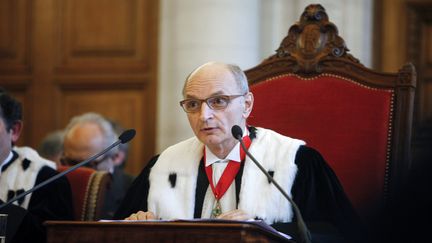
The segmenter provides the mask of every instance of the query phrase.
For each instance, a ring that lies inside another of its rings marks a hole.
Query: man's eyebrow
[[[225,95],[223,91],[218,91],[214,93],[212,93],[209,97],[205,97],[207,98],[221,95]],[[194,96],[195,95],[186,94],[186,99],[199,99],[198,97]]]

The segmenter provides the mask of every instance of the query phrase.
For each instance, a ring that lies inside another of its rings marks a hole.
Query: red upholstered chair
[[[71,185],[75,216],[75,220],[86,221],[95,221],[101,219],[102,210],[105,197],[106,190],[111,180],[111,178],[108,172],[98,171],[90,168],[80,167],[66,175]],[[57,170],[60,172],[64,171],[70,167],[64,166],[60,166]]]
[[[336,173],[353,205],[361,216],[366,219],[376,214],[390,200],[405,181],[410,167],[410,145],[414,92],[416,81],[415,71],[412,64],[406,64],[396,73],[380,73],[365,67],[349,53],[343,39],[338,34],[337,27],[330,22],[324,8],[320,5],[309,5],[301,16],[300,21],[292,26],[275,54],[266,59],[260,64],[246,71],[255,99],[254,107],[248,122],[251,125],[269,128],[288,136],[303,139],[307,144],[320,152]]]

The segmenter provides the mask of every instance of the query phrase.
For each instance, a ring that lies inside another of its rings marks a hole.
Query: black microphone
[[[238,125],[234,125],[231,130],[233,137],[240,142],[241,146],[245,152],[248,157],[252,160],[263,173],[267,176],[268,180],[272,182],[283,195],[291,204],[294,210],[295,215],[297,219],[297,226],[300,234],[300,238],[301,242],[306,243],[311,243],[311,236],[309,231],[304,221],[300,211],[296,204],[288,195],[283,189],[273,178],[262,166],[249,152],[244,143],[242,139],[243,135],[243,131]]]
[[[120,143],[123,144],[127,143],[128,142],[132,139],[133,139],[136,133],[135,129],[131,129],[124,131],[119,137]]]
[[[0,204],[0,209],[1,209],[9,205],[15,201],[33,192],[50,183],[67,174],[76,169],[89,163],[107,152],[113,148],[120,144],[123,144],[128,142],[135,136],[136,132],[134,129],[130,129],[125,131],[119,136],[119,140],[118,140],[100,152],[81,162],[60,173],[59,173],[52,177],[40,183],[31,189],[20,194],[1,205]]]

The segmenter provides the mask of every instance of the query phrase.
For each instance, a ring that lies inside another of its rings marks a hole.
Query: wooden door
[[[0,0],[0,86],[8,90],[24,103],[24,129],[19,144],[35,147],[48,132],[65,127],[71,117],[89,111],[97,112],[121,123],[124,127],[136,129],[137,135],[131,143],[130,156],[126,170],[136,175],[155,151],[156,90],[157,78],[157,47],[158,1],[142,0]]]

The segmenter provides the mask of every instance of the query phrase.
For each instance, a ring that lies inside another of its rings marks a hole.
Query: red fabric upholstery
[[[71,172],[66,175],[70,183],[72,191],[74,203],[75,219],[80,220],[82,219],[83,211],[85,211],[85,203],[86,195],[90,186],[92,175],[97,171],[90,168],[82,167]],[[66,170],[70,167],[64,166],[60,166],[57,170],[61,172]]]
[[[360,211],[370,211],[369,205],[375,205],[382,200],[386,168],[388,146],[393,94],[391,90],[376,89],[363,86],[336,76],[323,74],[315,78],[309,79],[302,79],[294,75],[286,75],[273,78],[251,86],[255,99],[254,108],[248,121],[250,125],[270,128],[285,135],[306,141],[307,145],[317,149],[335,171],[354,207]]]

